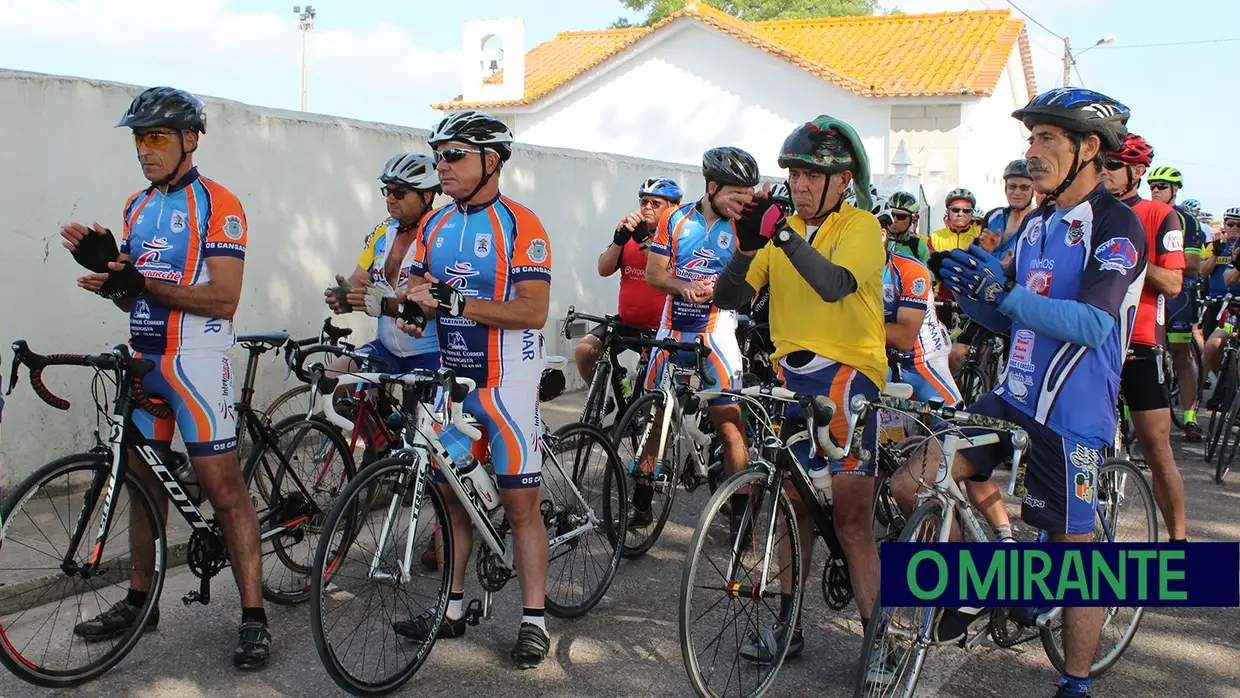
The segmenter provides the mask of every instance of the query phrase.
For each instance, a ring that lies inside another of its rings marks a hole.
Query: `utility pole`
[[[1070,71],[1073,60],[1070,49],[1070,41],[1068,36],[1063,37],[1064,46],[1063,69],[1063,87],[1067,87],[1070,82]]]
[[[307,106],[307,39],[308,31],[315,26],[316,11],[312,6],[306,5],[303,12],[301,6],[294,6],[293,11],[299,17],[299,27],[303,35],[302,40],[301,85],[301,110],[306,112]]]

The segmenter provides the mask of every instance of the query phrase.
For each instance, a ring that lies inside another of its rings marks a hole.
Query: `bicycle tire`
[[[970,405],[990,390],[989,381],[982,368],[975,363],[969,362],[960,367],[955,377],[957,385],[959,386],[962,398],[962,405]]]
[[[657,541],[668,519],[679,485],[679,469],[683,464],[680,457],[677,411],[673,401],[673,415],[670,423],[663,468],[665,496],[662,504],[654,514],[653,520],[643,535],[631,529],[626,530],[623,536],[622,555],[626,558],[640,557],[649,551]],[[637,428],[642,411],[664,402],[667,396],[661,392],[653,392],[642,396],[631,405],[619,422],[613,435],[616,451],[620,453],[622,442],[631,437],[630,430]],[[659,436],[653,428],[644,430],[645,440],[639,432],[632,445],[635,459],[639,459],[645,448],[648,439],[653,439]],[[628,475],[634,483],[632,490],[636,494],[636,475]],[[630,502],[629,517],[631,523],[634,512]],[[646,418],[651,421],[653,413]]]
[[[276,417],[278,411],[301,395],[309,395],[313,387],[308,384],[300,384],[285,391],[278,396],[262,411],[251,410],[248,414],[248,418],[256,418],[262,421],[257,425],[261,428],[266,428],[287,418],[288,417]],[[249,429],[242,429],[242,425],[239,421],[237,430],[238,440],[238,450],[243,464],[248,463],[253,451],[254,444],[250,442]],[[265,500],[269,493],[265,491],[260,491],[260,494]],[[303,414],[309,412],[307,403],[307,409]]]
[[[1214,481],[1219,485],[1223,485],[1236,454],[1237,445],[1240,441],[1240,434],[1234,440],[1232,436],[1234,427],[1240,426],[1240,391],[1237,391],[1232,400],[1223,418],[1219,441],[1214,454],[1216,465]],[[1229,441],[1232,451],[1228,452]]]
[[[1104,476],[1109,473],[1123,473],[1130,486],[1140,489],[1147,520],[1146,542],[1158,542],[1158,514],[1151,486],[1141,471],[1124,458],[1110,458],[1103,461],[1098,468],[1098,483],[1104,482]],[[1117,645],[1091,666],[1090,678],[1098,678],[1111,668],[1121,657],[1131,643],[1138,629],[1144,612],[1144,608],[1137,608],[1128,628],[1122,635]],[[1063,653],[1056,641],[1057,635],[1054,628],[1048,624],[1041,629],[1041,639],[1044,650],[1055,669],[1061,673],[1065,672],[1065,661]],[[1103,629],[1104,633],[1109,620],[1105,620]]]
[[[551,572],[551,565],[561,557],[553,548],[549,557],[545,607],[548,614],[560,618],[574,618],[585,614],[598,604],[609,589],[618,569],[623,551],[622,540],[612,528],[618,525],[622,532],[628,524],[628,503],[625,473],[610,439],[597,426],[576,422],[559,427],[543,444],[544,459],[555,458],[549,453],[553,446],[568,445],[568,449],[580,453],[585,441],[600,449],[605,458],[602,472],[601,503],[596,507],[587,493],[591,488],[586,483],[587,470],[580,461],[573,462],[571,469],[573,486],[585,501],[570,499],[572,490],[557,496],[550,476],[567,474],[557,459],[542,471],[543,489],[551,505],[549,537],[568,534],[582,520],[599,521],[593,528],[563,543],[571,551],[590,547],[592,541],[611,550],[600,560],[602,571],[593,588],[578,601],[570,602],[554,593],[551,585],[562,577]]]
[[[774,493],[774,504],[778,509],[789,544],[789,563],[785,568],[791,571],[791,586],[792,606],[789,610],[789,618],[797,618],[804,601],[799,534],[797,520],[786,488],[772,489],[761,485],[767,481],[768,473],[764,467],[743,470],[725,479],[703,509],[683,560],[678,607],[678,631],[683,663],[694,691],[700,696],[734,695],[720,692],[708,684],[709,679],[704,677],[690,629],[695,605],[691,594],[699,570],[718,570],[714,564],[699,562],[703,550],[712,532],[719,532],[715,522],[718,517],[730,518],[730,514],[723,511],[735,494],[744,488],[749,488],[751,498],[754,491],[764,492],[760,502],[765,502]],[[750,691],[736,695],[761,696],[770,688],[783,664],[788,647],[786,643],[777,648],[770,662],[765,664],[752,663],[737,654],[727,680],[730,687],[737,661],[743,667],[756,667],[765,670]],[[754,509],[751,505],[743,516],[748,523],[746,539],[755,537],[751,516]],[[730,540],[734,559],[737,549],[752,550],[751,545],[728,537],[723,540]],[[746,595],[729,593],[725,585],[716,589],[738,601],[747,599]],[[770,513],[759,505],[758,517],[764,521]],[[746,631],[751,624],[737,619],[736,623],[744,623]],[[708,602],[704,606],[709,610],[715,604]],[[772,558],[779,559],[777,551]]]
[[[77,686],[102,676],[124,659],[137,643],[158,603],[165,577],[167,562],[167,538],[163,519],[158,516],[153,496],[143,480],[131,470],[126,469],[116,490],[128,492],[131,502],[142,502],[153,539],[155,558],[160,563],[152,570],[146,601],[138,611],[136,622],[121,633],[119,642],[109,651],[85,655],[92,660],[82,668],[54,670],[39,666],[21,653],[10,636],[17,625],[0,617],[0,663],[17,677],[31,684],[53,689]],[[96,473],[90,480],[101,485],[113,470],[104,453],[92,452],[66,456],[45,465],[30,475],[11,491],[1,506],[0,542],[7,540],[12,533],[14,509],[30,501],[42,486],[55,478],[79,471]],[[82,544],[77,548],[80,556],[91,550],[98,527],[89,524],[84,531]],[[87,487],[94,499],[90,506],[92,511],[102,503],[100,498],[108,495],[93,485]],[[10,539],[8,549],[21,549],[22,543]],[[91,579],[103,580],[107,577],[101,574]],[[44,533],[40,542],[50,543]],[[112,518],[114,531],[119,517]],[[78,616],[84,615],[79,603]],[[73,594],[63,594],[59,599],[67,598]],[[110,530],[108,542],[114,540]],[[45,601],[41,594],[36,601]]]
[[[1213,460],[1216,448],[1221,437],[1226,415],[1224,410],[1212,409],[1209,426],[1209,434],[1204,452],[1204,456],[1207,463]],[[1224,362],[1222,371],[1218,379],[1215,390],[1211,397],[1212,402],[1217,394],[1220,398],[1220,402],[1231,397],[1234,388],[1233,384],[1234,370],[1231,365],[1232,361],[1227,361],[1228,356],[1224,356]]]
[[[329,444],[327,454],[337,454],[341,460],[340,483],[329,483],[332,500],[339,495],[347,483],[355,474],[353,455],[339,429],[322,418],[291,415],[268,429],[268,435],[273,441],[266,441],[253,452],[243,472],[247,484],[266,483],[258,486],[259,491],[265,493],[263,515],[286,504],[285,497],[275,497],[277,491],[283,494],[286,489],[283,482],[275,489],[269,479],[273,476],[280,479],[292,476],[298,482],[287,492],[290,502],[288,515],[279,521],[268,521],[260,534],[271,544],[274,556],[293,576],[307,579],[300,589],[286,591],[273,586],[265,572],[262,587],[264,599],[279,605],[292,605],[302,603],[310,598],[312,561],[317,544],[304,541],[312,529],[322,530],[321,525],[332,501],[298,504],[302,498],[302,488],[314,495],[319,493],[320,482],[306,484],[297,473],[281,472],[285,464],[292,465],[291,448],[285,449],[282,436],[300,430],[299,444],[309,432],[317,433],[320,440],[319,450]],[[282,460],[277,458],[273,472],[257,466],[275,443],[282,449]],[[291,538],[295,546],[306,542],[306,555],[300,556],[290,552],[288,543]],[[321,468],[317,458],[311,466],[321,475],[326,474],[331,462]],[[278,533],[268,538],[266,534],[277,529],[285,529],[285,533]]]
[[[937,622],[940,610],[931,609],[928,619],[923,608],[919,628],[917,646],[913,647],[912,673],[903,683],[904,691],[875,693],[866,690],[872,685],[868,680],[868,672],[880,626],[886,618],[880,592],[876,596],[870,616],[870,621],[864,631],[864,637],[854,685],[854,698],[865,698],[884,696],[913,696],[930,647],[919,639],[928,634]],[[924,542],[938,542],[943,520],[943,506],[937,499],[931,498],[923,501],[909,517],[898,539],[899,542],[910,542],[927,538]],[[918,536],[925,522],[936,522],[937,527],[932,536]],[[931,627],[925,628],[927,619]]]
[[[357,695],[382,695],[396,690],[410,679],[423,666],[437,640],[433,634],[423,643],[398,643],[398,647],[415,647],[410,662],[381,680],[368,680],[354,675],[331,645],[324,603],[325,596],[341,596],[342,590],[332,590],[334,580],[342,568],[341,564],[357,541],[355,528],[351,522],[345,524],[345,530],[354,529],[343,536],[338,546],[332,546],[332,537],[321,537],[314,556],[310,602],[310,625],[317,653],[325,670],[339,688]],[[381,487],[385,478],[396,477],[398,483],[403,472],[413,472],[413,465],[408,457],[397,456],[378,460],[367,467],[350,481],[336,501],[325,520],[325,529],[335,531],[341,527],[341,520],[369,516],[369,501],[373,490]],[[453,537],[444,497],[428,471],[424,495],[436,522],[417,521],[419,529],[436,523],[441,541],[443,564],[439,572],[440,583],[432,620],[433,627],[440,627],[447,610],[453,561]],[[390,627],[378,629],[378,633],[391,633]],[[400,501],[400,497],[393,497],[389,504]],[[422,569],[415,561],[413,569]],[[379,604],[371,604],[370,613]]]

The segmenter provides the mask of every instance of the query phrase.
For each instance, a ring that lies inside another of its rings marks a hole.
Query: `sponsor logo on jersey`
[[[165,263],[161,263],[161,256],[162,252],[171,251],[174,246],[164,237],[160,237],[156,236],[150,240],[143,240],[141,245],[142,249],[146,251],[139,255],[134,265],[138,267],[149,266],[170,266]]]
[[[539,238],[531,241],[527,250],[527,256],[534,264],[541,264],[547,260],[548,256],[548,249],[546,240]]]
[[[1100,264],[1101,271],[1117,271],[1123,274],[1136,267],[1139,255],[1137,249],[1130,239],[1123,237],[1114,237],[1102,243],[1094,250],[1093,255]]]
[[[1087,472],[1077,472],[1074,477],[1075,493],[1076,498],[1087,503],[1092,503],[1093,497],[1093,492],[1094,474],[1091,470]]]
[[[1028,387],[1024,382],[1020,380],[1012,373],[1007,380],[1008,391],[1015,397],[1023,402],[1028,394]]]
[[[173,210],[170,219],[170,228],[171,232],[178,233],[185,229],[187,222],[187,215],[185,212],[178,210]]]
[[[452,266],[446,268],[446,272],[449,277],[447,281],[448,285],[459,290],[463,290],[468,288],[468,278],[478,276],[481,272],[473,269],[471,262],[458,262]]]
[[[132,317],[136,319],[150,319],[151,315],[150,307],[147,301],[143,299],[137,299],[134,303],[132,311]]]
[[[450,332],[448,338],[448,349],[452,351],[468,351],[468,346],[461,332]]]
[[[1085,236],[1085,223],[1080,220],[1075,220],[1070,225],[1065,236],[1065,241],[1067,245],[1071,247],[1079,245],[1083,240]]]
[[[230,215],[225,218],[223,229],[225,236],[232,240],[236,241],[242,238],[244,231],[240,217],[234,215]]]
[[[483,258],[490,254],[492,247],[492,235],[483,233],[480,233],[475,236],[474,249],[474,253],[476,257]]]
[[[717,243],[719,248],[724,249],[732,248],[733,238],[732,232],[724,231],[719,234]]]
[[[884,284],[883,289],[883,294],[884,302],[891,303],[895,301],[895,291],[893,286]]]
[[[1032,244],[1037,243],[1041,236],[1042,230],[1042,221],[1038,220],[1030,224],[1026,232],[1026,238],[1028,243]]]
[[[918,278],[913,280],[911,287],[911,293],[916,296],[924,296],[927,291],[927,284],[925,278]]]
[[[1163,241],[1165,249],[1169,252],[1173,252],[1182,251],[1184,246],[1184,239],[1182,231],[1170,231],[1164,235]]]
[[[1043,296],[1049,296],[1052,274],[1050,271],[1031,269],[1027,274],[1024,285],[1029,290]]]
[[[1097,451],[1080,444],[1078,444],[1068,458],[1075,468],[1089,472],[1095,471],[1099,463],[1099,455]]]
[[[1035,343],[1035,333],[1028,329],[1020,329],[1013,335],[1009,363],[1012,368],[1022,371],[1031,372],[1033,368],[1032,360]]]

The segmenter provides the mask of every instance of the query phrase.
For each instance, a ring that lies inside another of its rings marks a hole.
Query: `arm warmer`
[[[747,272],[753,260],[750,256],[738,252],[732,255],[716,282],[713,293],[713,302],[717,307],[727,310],[734,310],[740,308],[753,296],[754,290],[746,281]]]
[[[956,295],[955,299],[961,310],[971,319],[979,323],[989,330],[997,334],[1005,334],[1009,332],[1012,320],[1006,316],[994,305],[975,301],[963,295]]]
[[[1038,333],[1043,333],[1057,339],[1097,350],[1106,340],[1115,326],[1115,319],[1108,313],[1085,302],[1074,300],[1044,298],[1020,286],[1015,286],[1009,292],[999,307],[1000,312],[1023,323]]]
[[[780,248],[788,257],[795,269],[825,302],[836,302],[857,290],[857,280],[849,270],[833,263],[823,256],[802,238],[798,236],[794,237]]]

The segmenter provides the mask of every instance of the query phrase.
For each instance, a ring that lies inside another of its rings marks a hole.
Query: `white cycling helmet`
[[[1233,219],[1240,219],[1240,207],[1233,207],[1228,209],[1227,209],[1223,217],[1224,220]]]
[[[402,184],[416,191],[440,191],[440,183],[434,160],[431,156],[420,153],[398,153],[388,161],[378,179],[385,184]]]

